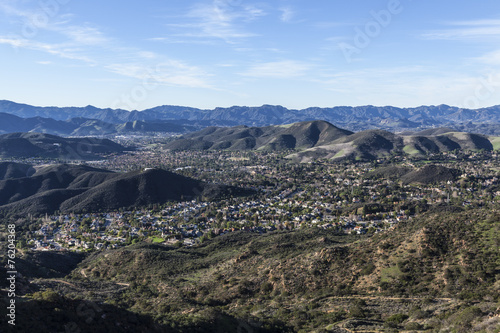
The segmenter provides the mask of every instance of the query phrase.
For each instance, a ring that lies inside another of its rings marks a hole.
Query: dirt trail
[[[83,291],[87,291],[89,289],[83,288],[81,287],[69,282],[63,280],[55,279],[48,279],[44,281],[47,281],[61,283],[65,284],[77,290]],[[117,291],[121,291],[126,289],[131,285],[128,283],[114,283],[117,285],[122,287],[115,290],[97,290],[94,292],[99,293],[104,293],[112,291],[116,292]]]
[[[71,286],[71,287],[79,289],[80,288],[75,285],[69,282],[61,280],[54,279],[51,279],[47,281],[51,281],[65,284]]]
[[[414,301],[422,300],[425,298],[417,297],[397,297],[375,296],[366,296],[355,295],[351,296],[336,296],[326,297],[322,299],[350,299],[357,298],[355,299],[374,300],[390,300],[401,301],[399,300]],[[431,298],[434,300],[446,302],[451,302],[455,300],[452,298]]]

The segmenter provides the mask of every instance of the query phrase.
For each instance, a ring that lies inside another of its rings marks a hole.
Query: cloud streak
[[[257,78],[279,78],[283,79],[290,78],[295,78],[305,76],[309,70],[313,68],[313,65],[305,62],[290,60],[285,60],[281,61],[260,63],[252,66],[246,71],[241,73],[242,76]]]
[[[343,96],[352,96],[353,101],[357,104],[416,106],[424,104],[447,104],[466,107],[467,98],[475,95],[477,90],[485,80],[491,81],[489,77],[498,78],[498,73],[493,72],[488,75],[486,80],[483,75],[476,75],[436,70],[435,68],[419,66],[410,66],[406,67],[382,68],[371,68],[347,72],[341,72],[325,76],[319,83],[326,89]],[[490,106],[493,95],[486,99],[480,100],[477,107]],[[500,83],[494,80],[491,86],[498,87]]]
[[[282,13],[280,18],[282,22],[288,23],[292,21],[295,16],[296,13],[295,12],[291,7],[286,7],[281,9]]]
[[[89,57],[83,54],[75,45],[71,44],[63,44],[47,43],[30,40],[31,39],[12,38],[4,36],[0,36],[0,44],[9,45],[15,48],[21,48],[44,52],[56,56],[67,59],[82,61],[90,65],[96,65],[97,63]]]
[[[208,4],[204,3],[199,3],[191,7],[187,14],[183,18],[183,20],[187,19],[189,23],[173,24],[168,24],[169,27],[190,31],[176,34],[175,36],[193,39],[218,39],[226,42],[232,44],[239,40],[257,36],[255,33],[249,32],[244,29],[244,25],[266,15],[264,10],[254,5],[243,4],[241,1],[221,0],[215,0]]]
[[[111,72],[124,76],[134,78],[139,80],[152,82],[155,84],[161,84],[197,88],[212,88],[206,81],[205,78],[208,74],[199,68],[194,66],[190,66],[182,62],[173,60],[165,60],[153,66],[144,65],[143,63],[117,63],[105,66]]]
[[[484,55],[478,58],[479,61],[485,64],[489,65],[500,66],[500,50],[496,50],[496,51],[491,52]]]
[[[493,20],[485,19],[483,20],[460,21],[447,23],[448,28],[425,33],[421,35],[422,38],[432,40],[453,40],[472,41],[477,40],[482,41],[486,38],[496,37],[500,37],[500,20]]]
[[[62,27],[57,31],[67,36],[71,41],[79,45],[87,45],[91,46],[100,45],[104,45],[107,43],[111,42],[111,39],[107,37],[100,31],[96,27],[86,26],[71,26],[67,27]]]
[[[198,67],[190,66],[183,62],[165,57],[153,52],[132,47],[120,46],[120,42],[108,36],[98,28],[88,23],[81,25],[72,24],[70,19],[72,15],[65,14],[58,17],[52,17],[43,24],[36,24],[36,29],[47,33],[37,34],[36,39],[16,36],[0,36],[0,44],[9,45],[17,49],[23,49],[42,52],[61,58],[82,62],[90,66],[100,66],[110,72],[131,78],[154,80],[156,84],[161,84],[200,88],[211,88],[206,81],[207,73]],[[19,9],[4,3],[0,5],[0,11],[9,16],[30,23],[36,13]],[[129,63],[131,56],[142,61],[137,63]],[[49,61],[39,62],[39,64],[54,64]]]

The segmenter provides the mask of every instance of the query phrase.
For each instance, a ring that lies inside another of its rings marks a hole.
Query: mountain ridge
[[[467,131],[467,128],[476,128],[484,131],[483,134],[500,134],[500,105],[472,110],[445,105],[422,106],[410,108],[403,108],[391,106],[374,106],[370,105],[360,106],[312,107],[299,110],[291,109],[278,105],[264,105],[256,107],[243,106],[219,107],[212,109],[201,109],[184,106],[163,105],[140,111],[129,111],[121,109],[100,109],[92,106],[80,107],[39,107],[2,100],[0,104],[0,111],[23,118],[38,117],[52,118],[55,120],[64,121],[80,117],[116,124],[137,121],[177,120],[222,122],[226,126],[244,125],[251,126],[259,126],[278,125],[303,121],[318,120],[328,121],[340,127],[353,131],[357,131],[377,128],[398,131],[413,129],[423,129],[435,127],[450,127]]]
[[[0,112],[0,134],[5,134],[17,132],[32,132],[45,133],[54,135],[73,136],[81,136],[104,135],[123,134],[141,132],[157,132],[180,133],[197,130],[205,126],[197,122],[192,122],[188,124],[186,121],[166,121],[162,120],[152,121],[137,120],[120,123],[111,123],[100,120],[87,118],[77,117],[66,120],[56,120],[52,118],[46,118],[38,116],[29,118],[22,118],[11,114]],[[212,124],[208,121],[206,125]]]

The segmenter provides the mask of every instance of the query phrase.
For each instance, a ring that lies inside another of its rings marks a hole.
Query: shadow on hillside
[[[17,299],[16,308],[15,326],[10,325],[6,322],[11,319],[7,316],[3,316],[0,320],[0,326],[5,328],[5,332],[37,332],[41,333],[50,332],[92,332],[96,333],[121,332],[132,332],[136,333],[163,332],[171,333],[184,332],[216,333],[231,332],[255,333],[262,332],[285,332],[283,323],[276,323],[273,328],[262,328],[259,323],[248,322],[233,317],[214,309],[205,309],[195,321],[191,318],[178,318],[174,321],[166,320],[164,325],[156,322],[149,316],[137,314],[113,305],[80,300],[70,300],[59,296],[54,292],[45,300],[32,300]],[[2,295],[1,307],[5,309],[8,299]]]

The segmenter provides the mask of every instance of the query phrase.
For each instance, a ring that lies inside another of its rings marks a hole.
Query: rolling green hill
[[[305,162],[320,158],[339,160],[343,159],[370,160],[388,156],[392,154],[399,154],[403,153],[410,155],[424,156],[432,153],[449,152],[455,150],[470,150],[474,151],[485,150],[491,151],[497,148],[497,142],[496,138],[477,134],[458,132],[448,132],[436,135],[423,136],[421,135],[399,135],[380,130],[369,130],[356,133],[333,141],[326,145],[321,145],[292,154],[289,157],[297,161]]]
[[[285,125],[261,127],[238,126],[234,127],[209,127],[197,132],[186,134],[165,145],[168,150],[258,150],[279,151],[293,149],[298,151],[288,157],[293,160],[303,162],[309,162],[319,158],[324,158],[338,160],[346,159],[359,160],[372,160],[400,153],[423,156],[434,153],[447,152],[458,149],[467,150],[492,150],[497,148],[498,144],[497,138],[483,135],[460,132],[454,132],[450,129],[444,128],[435,129],[414,133],[395,134],[384,130],[370,130],[354,133],[340,129],[325,121],[310,121]]]
[[[260,127],[253,127],[241,126],[225,128],[215,127],[210,127],[198,132],[187,134],[167,145],[167,148],[175,150],[223,149],[232,150],[251,150],[255,149],[264,150],[303,149],[314,147],[318,145],[322,145],[347,135],[352,134],[352,132],[340,129],[324,121],[311,121],[287,125]]]

